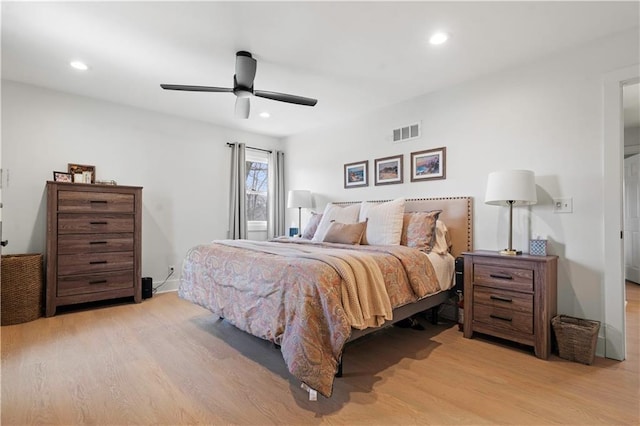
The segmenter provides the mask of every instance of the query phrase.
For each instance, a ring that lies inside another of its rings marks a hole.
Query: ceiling
[[[639,26],[639,2],[361,2],[10,2],[2,1],[2,78],[236,128],[280,137],[353,118],[364,113],[493,72],[540,58],[599,38]],[[304,107],[252,97],[252,114],[248,120],[235,119],[233,94],[163,91],[159,83],[232,87],[237,50],[251,51],[259,63],[254,88],[318,98],[317,107]],[[448,43],[432,47],[427,40],[435,30],[451,34]],[[67,64],[76,58],[88,63],[90,70],[81,73]],[[258,116],[264,110],[272,115],[267,119]]]

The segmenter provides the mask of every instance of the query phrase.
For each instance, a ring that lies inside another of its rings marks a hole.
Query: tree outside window
[[[264,222],[264,229],[266,229],[266,224],[268,216],[267,202],[268,200],[268,166],[267,162],[257,161],[246,161],[246,200],[247,220],[250,222]]]

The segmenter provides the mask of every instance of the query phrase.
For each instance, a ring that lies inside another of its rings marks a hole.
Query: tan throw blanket
[[[292,246],[283,247],[282,244],[262,241],[236,240],[216,241],[225,245],[283,256],[307,258],[314,259],[325,263],[334,268],[343,280],[341,290],[343,306],[346,315],[352,327],[358,329],[381,326],[386,320],[392,320],[392,308],[382,274],[377,264],[369,254],[353,250],[337,249],[309,246]]]

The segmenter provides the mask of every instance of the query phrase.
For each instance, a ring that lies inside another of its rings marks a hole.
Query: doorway
[[[625,316],[624,251],[622,234],[623,226],[622,210],[623,202],[623,155],[624,151],[623,140],[623,86],[640,82],[640,68],[635,65],[606,74],[603,79],[603,135],[604,150],[603,167],[604,171],[603,188],[604,235],[602,252],[604,261],[604,280],[603,284],[605,357],[620,360],[626,359]]]
[[[640,285],[640,158],[640,83],[623,85],[623,119],[624,125],[623,136],[624,140],[623,167],[624,172],[623,177],[624,185],[623,198],[624,269],[624,279]]]

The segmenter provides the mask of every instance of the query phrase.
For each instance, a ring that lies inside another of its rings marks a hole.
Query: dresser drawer
[[[503,308],[480,304],[474,304],[473,309],[473,319],[474,323],[478,322],[505,330],[520,332],[520,333],[533,334],[533,315],[529,313],[518,312],[511,309]]]
[[[134,260],[134,251],[130,252],[96,253],[84,254],[71,254],[58,256],[58,276],[95,273],[120,270],[133,270]]]
[[[70,234],[60,235],[58,239],[58,254],[92,253],[107,252],[113,252],[134,251],[134,238],[132,233],[124,234]]]
[[[533,270],[482,264],[475,263],[473,270],[473,284],[519,291],[533,292],[533,279],[534,277]]]
[[[489,287],[478,286],[474,286],[474,303],[488,305],[492,307],[508,309],[515,312],[532,313],[533,311],[533,294],[513,292]]]
[[[130,213],[134,212],[134,195],[122,193],[78,191],[69,190],[67,191],[58,191],[58,212],[72,212],[76,213],[91,212],[114,212]]]
[[[134,275],[133,271],[115,272],[90,275],[58,277],[57,296],[60,297],[90,293],[94,293],[118,289],[134,287]]]
[[[90,214],[58,214],[58,234],[100,233],[130,233],[134,232],[134,219],[133,215],[101,214],[94,215]]]

